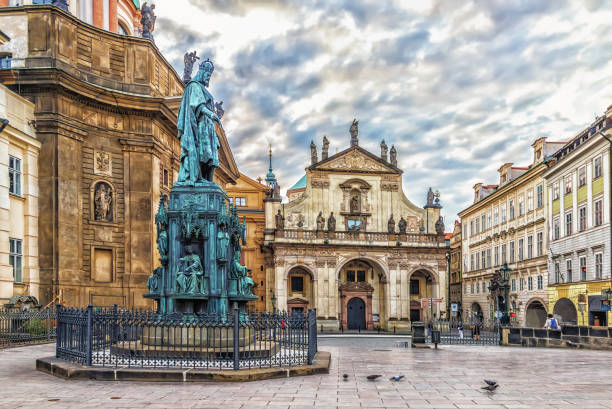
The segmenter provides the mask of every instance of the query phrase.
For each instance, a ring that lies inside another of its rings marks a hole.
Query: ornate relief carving
[[[350,170],[373,171],[388,171],[389,169],[362,154],[356,150],[353,151],[325,165],[327,167],[333,169]]]
[[[110,176],[112,173],[112,166],[110,154],[106,152],[98,151],[94,151],[94,174],[101,175],[106,175]]]
[[[382,182],[381,185],[381,190],[384,191],[398,191],[399,189],[399,184],[396,182]]]
[[[316,260],[315,261],[315,266],[319,268],[321,268],[325,267],[327,261],[318,259]]]
[[[329,180],[325,179],[313,179],[311,183],[311,186],[314,188],[329,188],[330,184]]]

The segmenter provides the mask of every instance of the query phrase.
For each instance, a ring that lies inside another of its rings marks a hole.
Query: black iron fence
[[[58,308],[58,321],[56,357],[90,366],[158,368],[238,369],[289,366],[312,364],[317,349],[316,310],[310,310],[306,313],[273,313],[241,313],[237,310],[223,317],[204,316],[160,315],[151,311],[123,310],[116,307],[108,308],[89,307],[81,309]]]
[[[426,325],[428,329],[428,341],[431,343],[432,331],[440,331],[440,344],[475,345],[500,345],[500,327],[498,322],[494,320],[476,320],[472,322],[464,322],[453,320],[438,320]]]
[[[0,348],[49,341],[55,337],[56,327],[56,310],[46,309],[42,311],[36,310],[0,309]]]

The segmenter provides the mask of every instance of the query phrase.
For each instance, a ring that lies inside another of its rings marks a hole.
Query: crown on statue
[[[199,68],[200,70],[204,70],[210,72],[211,74],[214,70],[214,64],[208,59],[206,59],[206,60],[201,63],[200,62]]]

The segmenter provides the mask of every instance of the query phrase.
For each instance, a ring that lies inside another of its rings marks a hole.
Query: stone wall
[[[507,346],[540,347],[551,347],[612,350],[612,327],[598,327],[578,326],[564,325],[560,330],[537,328],[520,328],[508,327],[502,328],[501,340],[501,344]]]

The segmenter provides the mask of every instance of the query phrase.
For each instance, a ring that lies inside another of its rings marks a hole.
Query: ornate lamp
[[[508,266],[507,263],[504,263],[504,264],[498,271],[500,274],[503,280],[503,281],[507,283],[509,280],[511,270]]]

